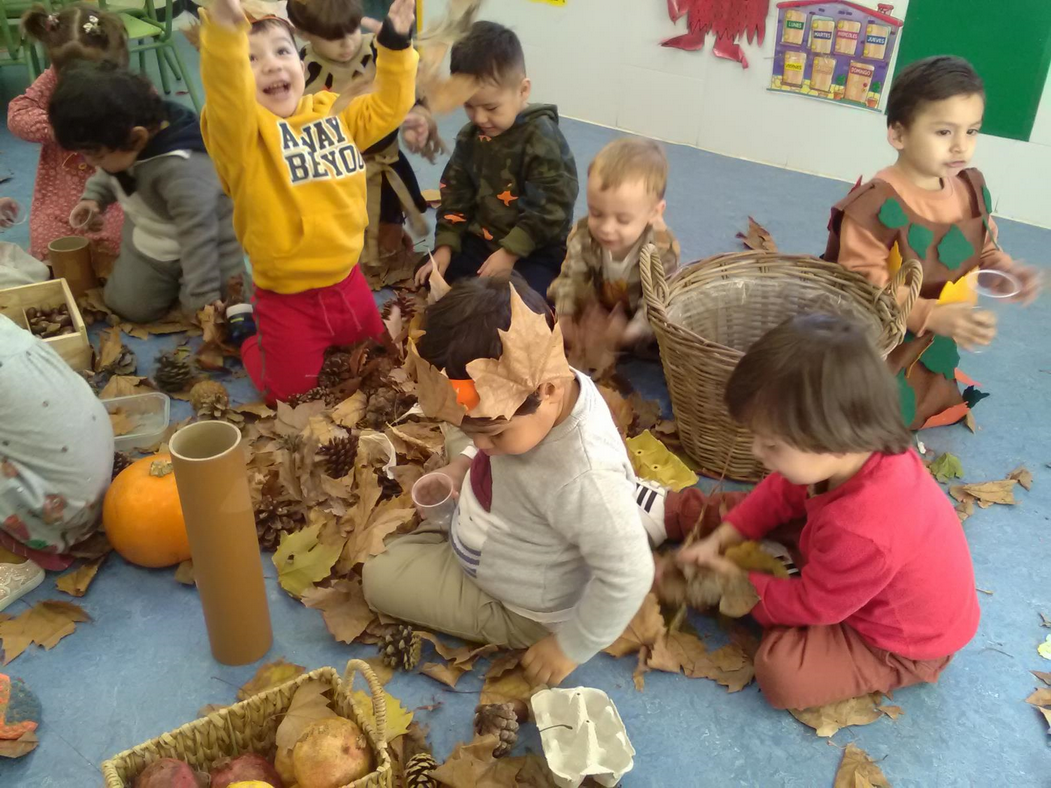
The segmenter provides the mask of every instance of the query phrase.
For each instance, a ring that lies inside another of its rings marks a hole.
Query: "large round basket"
[[[828,312],[847,315],[870,328],[874,342],[884,357],[901,342],[906,329],[905,321],[919,293],[923,275],[918,261],[906,261],[884,291],[838,264],[811,257],[752,251],[717,256],[688,266],[667,280],[656,249],[650,245],[641,254],[641,276],[649,319],[659,342],[662,363],[682,443],[687,453],[707,475],[754,482],[765,474],[751,452],[751,433],[731,419],[724,401],[725,386],[738,361],[755,341],[788,318],[804,312]],[[900,305],[894,295],[907,287],[907,294]]]
[[[362,728],[374,757],[375,768],[372,772],[342,788],[393,788],[392,765],[386,740],[386,705],[383,687],[368,663],[356,659],[348,661],[343,679],[332,667],[322,667],[228,707],[221,709],[115,756],[101,764],[106,788],[131,788],[137,778],[148,765],[161,758],[174,758],[186,761],[190,766],[207,772],[219,759],[252,752],[272,759],[275,750],[277,730],[299,687],[310,681],[318,681],[327,686],[331,708],[339,715],[354,721]],[[355,670],[365,677],[371,693],[375,728],[353,703],[351,693]]]

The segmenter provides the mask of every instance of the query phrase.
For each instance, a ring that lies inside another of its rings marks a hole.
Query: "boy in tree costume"
[[[1001,270],[1019,279],[1021,290],[1015,299],[1029,303],[1040,289],[1037,271],[1014,261],[998,246],[990,193],[979,170],[966,167],[974,151],[985,105],[983,81],[965,59],[940,55],[911,64],[896,78],[887,103],[888,141],[898,152],[898,161],[855,189],[833,207],[826,258],[862,274],[880,287],[887,284],[904,259],[918,259],[924,268],[921,296],[910,315],[905,340],[887,359],[898,376],[904,419],[913,429],[951,424],[963,419],[978,397],[976,391],[960,393],[960,385],[973,383],[958,369],[959,349],[988,344],[996,335],[995,314],[974,308],[976,297],[967,275],[979,268]]]

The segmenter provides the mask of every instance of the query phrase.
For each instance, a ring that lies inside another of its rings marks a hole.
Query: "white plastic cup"
[[[454,495],[452,479],[447,475],[440,472],[433,472],[425,475],[416,481],[411,490],[411,497],[416,508],[422,518],[432,525],[447,527],[451,524],[452,516],[456,507],[456,499]]]
[[[979,269],[968,274],[972,291],[978,296],[974,309],[993,312],[997,316],[999,324],[999,313],[1002,307],[1018,295],[1022,289],[1022,283],[1018,278],[1007,272],[994,269]],[[971,349],[971,353],[982,353],[987,346],[976,346]]]

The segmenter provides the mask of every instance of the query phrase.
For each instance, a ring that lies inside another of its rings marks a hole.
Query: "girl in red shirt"
[[[778,708],[809,708],[877,691],[885,692],[920,682],[932,682],[976,632],[980,615],[967,540],[951,503],[922,464],[900,413],[895,383],[862,327],[829,315],[801,315],[770,331],[747,352],[728,382],[726,398],[731,414],[754,432],[753,452],[771,472],[706,538],[680,552],[678,560],[734,575],[743,571],[720,554],[732,543],[761,539],[778,526],[805,520],[799,539],[801,575],[786,580],[755,572],[747,573],[760,598],[752,613],[765,630],[755,661],[756,679],[771,705]]]

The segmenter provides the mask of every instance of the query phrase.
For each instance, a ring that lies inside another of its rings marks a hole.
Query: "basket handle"
[[[386,739],[386,703],[383,686],[373,670],[367,662],[357,659],[352,659],[348,661],[344,674],[343,680],[347,685],[348,694],[352,687],[355,671],[364,676],[371,692],[373,709],[380,746],[385,750],[387,746]]]
[[[902,287],[908,288],[905,300],[899,305],[899,319],[900,323],[897,327],[903,336],[907,320],[919,296],[923,281],[923,271],[920,262],[915,259],[904,260],[893,278],[886,288],[891,296],[896,299],[897,294]]]
[[[643,287],[643,294],[648,314],[657,316],[667,323],[665,307],[668,298],[667,281],[663,265],[655,244],[651,242],[644,245],[640,252],[640,275]]]

